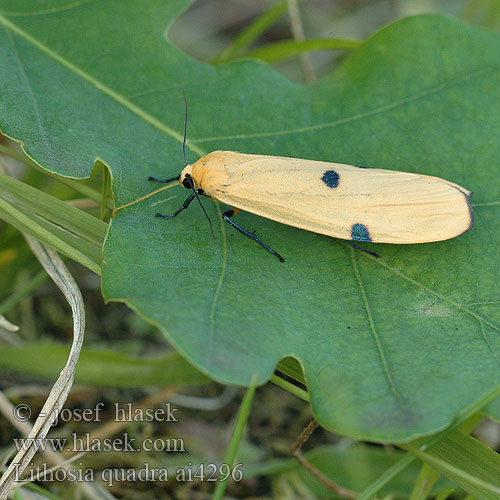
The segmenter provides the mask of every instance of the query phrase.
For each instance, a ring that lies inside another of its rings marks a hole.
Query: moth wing
[[[252,213],[292,226],[338,238],[386,243],[410,244],[445,240],[460,235],[472,227],[473,220],[470,199],[472,193],[458,185],[436,177],[402,172],[299,159],[253,155],[238,155],[238,162],[225,161],[226,177],[221,185],[212,187],[212,195],[222,202]]]

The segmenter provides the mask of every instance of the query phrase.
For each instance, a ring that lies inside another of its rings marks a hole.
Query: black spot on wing
[[[358,223],[352,225],[351,230],[351,239],[354,241],[371,242],[371,238],[368,229],[365,225]]]
[[[323,175],[321,179],[328,187],[332,188],[332,189],[337,187],[339,183],[339,174],[333,170],[327,170]]]

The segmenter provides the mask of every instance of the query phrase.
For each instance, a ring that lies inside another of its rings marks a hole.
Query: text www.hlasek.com
[[[32,447],[36,450],[43,452],[48,449],[52,451],[59,452],[65,451],[78,453],[81,452],[105,452],[109,451],[126,452],[130,452],[143,451],[150,452],[154,451],[159,452],[165,451],[170,452],[181,452],[185,451],[184,444],[184,440],[180,438],[146,438],[137,443],[136,438],[130,437],[126,433],[120,438],[94,438],[88,433],[79,436],[74,432],[70,438],[34,438],[14,439],[16,449],[25,451]]]

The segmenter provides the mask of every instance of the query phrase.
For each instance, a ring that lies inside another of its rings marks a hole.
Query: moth
[[[472,193],[458,184],[436,177],[412,173],[293,158],[249,154],[226,151],[213,151],[192,164],[186,164],[180,175],[163,181],[168,182],[176,180],[193,192],[176,212],[169,215],[155,214],[163,218],[174,218],[200,194],[234,208],[223,213],[223,218],[241,232],[255,241],[282,260],[281,256],[248,231],[236,224],[232,218],[240,209],[284,224],[351,242],[410,244],[441,241],[456,237],[471,229],[473,222],[473,213],[470,201]]]
[[[442,241],[461,235],[472,228],[474,221],[471,199],[473,193],[460,185],[440,178],[427,175],[295,158],[250,154],[227,151],[213,151],[189,165],[186,154],[187,118],[187,103],[184,95],[186,113],[183,144],[184,168],[179,175],[164,180],[149,176],[149,180],[163,183],[176,182],[193,192],[173,214],[156,213],[157,218],[173,219],[197,199],[206,216],[210,220],[199,197],[204,196],[233,207],[222,214],[223,219],[284,262],[284,258],[255,235],[235,222],[232,218],[241,210],[291,226],[337,238],[362,251],[378,257],[375,253],[360,247],[355,242],[410,244]],[[152,195],[156,191],[119,208],[123,208]]]

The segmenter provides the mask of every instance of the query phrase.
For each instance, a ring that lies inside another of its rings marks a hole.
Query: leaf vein
[[[20,70],[23,76],[27,89],[32,101],[34,110],[38,124],[38,127],[43,138],[44,143],[50,156],[53,157],[53,152],[47,137],[42,121],[40,110],[37,101],[20,56],[13,39],[10,33],[6,30],[7,35],[10,41],[13,53],[14,54]]]
[[[181,144],[183,140],[183,135],[177,132],[123,96],[81,69],[36,39],[0,14],[0,22],[7,28],[26,40],[51,58],[77,75],[97,89],[123,106],[137,116],[157,129],[170,136]],[[201,157],[206,154],[203,150],[196,146],[188,139],[185,146]]]
[[[426,292],[455,307],[465,313],[486,324],[496,331],[500,332],[500,327],[489,321],[487,319],[471,310],[464,305],[454,301],[453,300],[438,292],[429,288],[403,273],[399,270],[393,267],[379,259],[372,259],[383,267],[392,272],[401,278],[411,283]]]
[[[481,329],[483,337],[488,347],[488,348],[495,359],[496,363],[500,366],[500,359],[497,353],[491,344],[489,340],[484,327],[484,323],[480,320]]]
[[[210,315],[210,325],[209,336],[212,340],[214,335],[215,329],[215,317],[216,307],[222,286],[225,274],[227,263],[227,241],[224,223],[221,212],[219,204],[216,204],[221,226],[221,232],[223,244],[223,258],[219,278],[212,302],[211,310]]]
[[[367,297],[356,262],[354,254],[354,249],[351,249],[351,261],[354,273],[359,286],[360,291],[363,301],[368,321],[374,340],[376,344],[379,356],[382,363],[385,375],[391,390],[399,404],[402,406],[402,399],[396,387],[389,369],[388,363],[379,337],[375,325]]]
[[[477,71],[469,73],[427,89],[413,95],[397,100],[393,102],[352,116],[329,122],[298,128],[255,133],[249,134],[239,134],[224,136],[217,136],[191,139],[192,143],[240,139],[267,137],[271,137],[283,135],[289,135],[303,133],[346,124],[365,118],[386,112],[399,107],[419,100],[423,98],[437,93],[445,89],[474,78],[480,77],[491,72],[497,71],[500,67],[496,64]]]
[[[494,301],[489,301],[479,302],[464,304],[466,306],[474,306],[491,305],[500,304],[500,300],[496,300]]]
[[[4,11],[2,14],[9,17],[33,17],[38,16],[58,13],[74,9],[84,5],[95,3],[96,0],[81,0],[76,2],[56,7],[33,12],[27,12],[17,11],[19,12],[11,11]]]
[[[475,207],[492,206],[496,206],[500,205],[500,201],[491,201],[493,202],[471,203],[472,207],[477,208]]]

